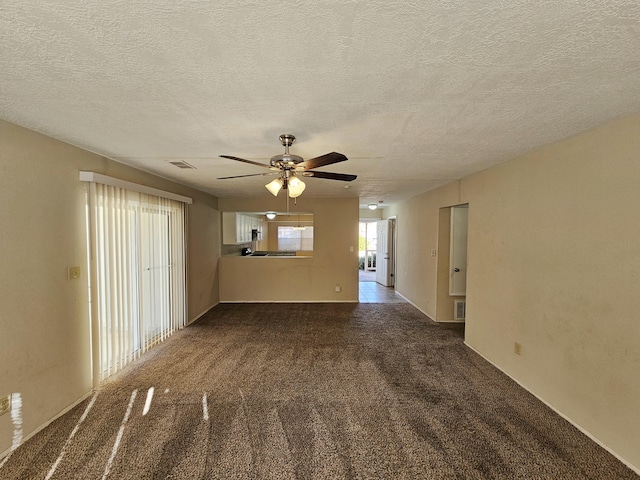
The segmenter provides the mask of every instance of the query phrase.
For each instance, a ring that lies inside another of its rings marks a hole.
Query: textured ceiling
[[[219,196],[268,195],[263,176],[221,181],[218,176],[263,173],[258,167],[216,157],[224,153],[263,162],[283,151],[277,135],[292,132],[298,139],[290,151],[307,159],[332,151],[344,153],[350,160],[321,170],[358,174],[347,190],[343,182],[309,178],[305,196],[359,196],[362,204],[383,202],[389,204],[465,176],[612,119],[640,111],[640,3],[636,0],[522,1],[343,0],[262,2],[253,0],[188,1],[0,0],[0,118]],[[180,171],[170,160],[185,160],[197,169]]]

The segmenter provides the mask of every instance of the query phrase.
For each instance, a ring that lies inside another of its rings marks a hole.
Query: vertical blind
[[[278,241],[277,246],[279,251],[313,251],[313,226],[306,226],[302,228],[290,226],[278,226]]]
[[[90,183],[89,199],[92,278],[91,282],[92,319],[94,354],[94,377],[101,381],[115,373],[148,349],[163,340],[186,323],[186,273],[184,240],[185,230],[185,204],[179,201],[129,190],[118,186]]]

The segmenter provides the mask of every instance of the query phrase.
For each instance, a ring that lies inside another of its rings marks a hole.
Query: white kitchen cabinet
[[[236,221],[237,231],[236,235],[237,239],[237,243],[246,243],[251,241],[249,235],[247,235],[247,226],[248,222],[246,216],[238,213],[236,216]]]
[[[223,244],[229,245],[249,243],[252,241],[251,236],[253,221],[252,217],[247,215],[235,212],[222,212],[222,224]]]

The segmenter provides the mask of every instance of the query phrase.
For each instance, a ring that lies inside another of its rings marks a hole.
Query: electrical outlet
[[[335,288],[335,292],[341,292],[341,287],[340,285],[336,285]]]
[[[68,267],[68,277],[70,280],[79,279],[81,270],[79,266]]]
[[[437,255],[437,251],[436,249],[432,249],[431,251],[431,255],[432,257],[436,257]]]
[[[11,395],[7,395],[7,396],[0,397],[0,416],[10,411],[11,407]]]
[[[517,355],[521,355],[521,344],[520,344],[516,342],[514,344],[514,353]]]

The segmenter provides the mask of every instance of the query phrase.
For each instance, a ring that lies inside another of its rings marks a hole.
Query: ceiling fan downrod
[[[283,134],[279,136],[282,145],[284,146],[285,150],[284,154],[280,154],[272,157],[270,163],[270,165],[275,167],[287,169],[288,168],[293,168],[297,164],[303,162],[303,158],[297,155],[291,154],[289,152],[289,148],[295,141],[295,136],[291,134]]]
[[[296,138],[294,135],[290,134],[281,134],[279,137],[281,143],[285,148],[285,153],[288,154],[289,152],[289,147],[294,143]]]

